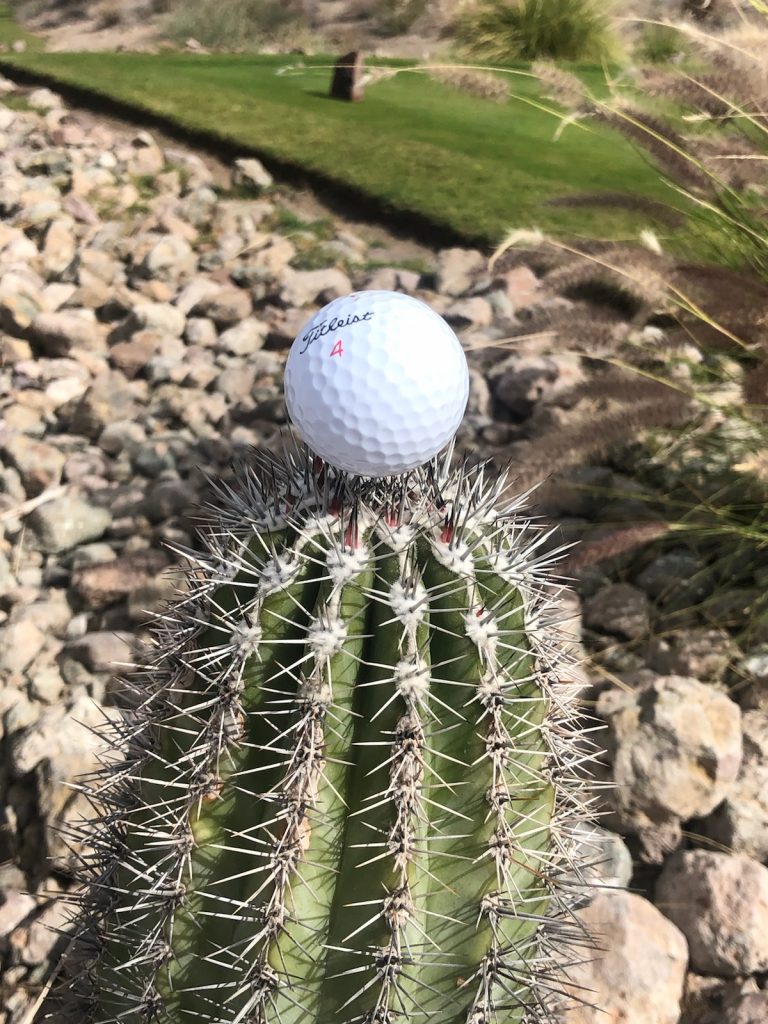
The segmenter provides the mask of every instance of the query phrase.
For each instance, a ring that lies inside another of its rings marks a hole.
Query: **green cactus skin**
[[[204,553],[178,549],[188,560],[186,593],[153,623],[151,655],[126,681],[133,703],[113,742],[124,754],[83,786],[98,812],[77,838],[87,846],[76,973],[65,990],[76,1017],[99,1024],[401,1024],[526,1024],[548,1020],[567,983],[568,947],[588,942],[570,916],[578,890],[572,826],[585,815],[577,768],[584,755],[576,720],[577,685],[562,677],[566,661],[553,612],[552,555],[537,554],[546,534],[521,514],[522,499],[504,501],[505,477],[487,480],[484,466],[451,468],[450,456],[402,479],[365,481],[346,477],[295,448],[280,461],[260,452],[236,467],[235,483],[216,485],[217,501],[203,515]]]

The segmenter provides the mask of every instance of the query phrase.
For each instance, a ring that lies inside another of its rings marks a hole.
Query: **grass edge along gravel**
[[[555,140],[559,117],[538,95],[538,85],[525,69],[510,69],[514,98],[503,106],[460,93],[427,77],[420,69],[398,62],[385,79],[371,84],[361,105],[328,100],[329,58],[302,59],[300,68],[293,56],[192,55],[173,52],[164,54],[30,53],[10,56],[0,67],[79,90],[83,103],[90,97],[152,119],[156,127],[176,125],[200,143],[258,155],[278,171],[307,172],[309,183],[343,190],[378,207],[379,216],[400,213],[400,224],[418,229],[430,224],[442,230],[443,236],[479,244],[495,243],[509,226],[533,226],[583,237],[635,238],[648,223],[653,204],[679,205],[679,200],[631,145],[610,131],[573,126]],[[596,209],[548,205],[566,194],[621,192],[630,197],[626,208]],[[582,71],[596,83],[603,71],[593,69]]]

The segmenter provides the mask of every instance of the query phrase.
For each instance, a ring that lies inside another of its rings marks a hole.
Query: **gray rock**
[[[653,560],[636,578],[636,584],[653,598],[660,601],[667,607],[683,607],[688,604],[695,604],[702,600],[711,590],[712,584],[704,575],[704,563],[699,556],[684,549],[676,549],[664,553]]]
[[[641,590],[626,583],[608,584],[584,602],[583,623],[589,628],[604,634],[631,639],[638,639],[648,633],[650,622],[650,606],[647,598]]]
[[[93,440],[97,440],[108,425],[116,420],[134,419],[136,412],[136,402],[135,393],[120,371],[112,371],[98,375],[72,411],[71,429],[74,433],[81,434]]]
[[[730,663],[738,652],[728,633],[720,629],[695,628],[659,635],[651,640],[646,658],[648,666],[662,675],[682,675],[710,681],[720,681]]]
[[[768,1020],[768,990],[747,994],[730,1006],[726,1007],[722,1020],[722,1024],[765,1024]]]
[[[654,901],[664,914],[679,927],[688,941],[692,968],[700,973],[731,977],[765,971],[768,965],[768,868],[745,856],[696,850],[675,853],[665,865],[657,884]]]
[[[38,537],[40,550],[49,553],[56,553],[68,550],[79,544],[101,537],[109,527],[111,520],[111,513],[106,509],[95,506],[80,498],[67,495],[46,503],[36,509],[30,514],[28,522]]]
[[[28,496],[36,496],[50,486],[60,481],[66,458],[64,454],[56,447],[23,435],[16,435],[9,438],[2,447],[10,462],[18,471]]]
[[[195,494],[189,485],[180,480],[163,480],[156,483],[147,494],[144,506],[144,512],[151,522],[159,522],[171,516],[189,509],[195,500]]]
[[[129,633],[122,633],[106,630],[91,632],[66,644],[64,655],[80,662],[91,672],[110,672],[117,673],[125,671],[125,664],[117,665],[131,661],[133,636]]]
[[[539,406],[555,404],[575,386],[584,379],[580,356],[574,353],[562,352],[545,355],[512,355],[495,367],[492,375],[493,389],[498,401],[517,419],[527,419]]]
[[[743,758],[739,775],[722,802],[699,826],[699,832],[736,853],[746,854],[760,861],[768,861],[768,711],[750,710],[742,716],[743,746]]]
[[[621,837],[595,824],[581,823],[574,828],[577,851],[573,862],[583,865],[582,878],[591,886],[623,889],[628,887],[633,873],[632,855]]]
[[[616,787],[609,797],[622,830],[643,833],[659,828],[709,814],[729,792],[738,774],[742,757],[741,717],[739,707],[723,693],[694,679],[669,675],[630,692],[615,690],[606,691],[598,697],[597,714],[606,721],[609,730],[604,742]]]
[[[486,270],[486,259],[480,251],[457,248],[450,248],[441,251],[438,255],[436,275],[436,290],[441,294],[457,297],[462,295],[469,291],[475,280],[481,276]]]
[[[233,184],[244,185],[258,193],[270,188],[274,182],[273,178],[258,159],[252,158],[240,158],[235,161],[235,168],[233,174]]]
[[[578,912],[578,920],[596,936],[601,948],[597,954],[587,953],[577,957],[578,964],[569,970],[569,983],[564,986],[571,1007],[557,1011],[554,1018],[557,1024],[678,1024],[688,957],[685,938],[653,905],[638,895],[620,891],[600,893],[590,905]]]

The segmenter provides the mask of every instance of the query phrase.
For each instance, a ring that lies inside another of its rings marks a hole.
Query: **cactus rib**
[[[344,476],[295,447],[281,461],[259,452],[236,466],[233,485],[215,484],[216,501],[202,511],[204,550],[175,549],[187,559],[188,591],[153,623],[153,646],[144,662],[124,680],[129,704],[102,772],[80,784],[95,806],[94,818],[72,832],[82,851],[77,961],[59,998],[79,1018],[98,1024],[194,1024],[401,1024],[532,1024],[549,1020],[566,992],[569,960],[587,940],[571,916],[580,889],[574,826],[587,813],[579,776],[586,749],[577,719],[578,687],[570,681],[553,598],[562,588],[550,578],[556,555],[542,549],[547,534],[521,512],[526,498],[507,499],[505,476],[488,479],[485,467],[437,461],[404,479],[366,481]]]

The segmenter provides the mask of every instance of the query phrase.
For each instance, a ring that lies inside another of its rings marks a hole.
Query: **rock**
[[[56,109],[63,108],[64,104],[61,96],[46,88],[39,88],[32,91],[27,97],[27,103],[33,110],[45,112]]]
[[[664,553],[653,560],[635,579],[636,585],[646,592],[649,596],[659,601],[667,608],[679,608],[698,603],[709,593],[712,585],[705,577],[703,560],[699,556],[685,549],[675,549]]]
[[[90,504],[81,498],[66,495],[37,507],[29,516],[28,523],[37,535],[40,549],[48,553],[56,553],[68,550],[79,544],[101,537],[109,527],[112,517],[108,510]]]
[[[167,336],[158,331],[144,330],[134,334],[130,341],[120,342],[111,346],[109,350],[109,361],[130,380],[137,376],[150,362]]]
[[[353,50],[341,56],[335,64],[330,89],[330,97],[336,99],[349,102],[361,101],[363,97],[364,81],[364,58],[361,50]]]
[[[35,623],[25,618],[0,628],[0,673],[17,674],[23,673],[44,647],[46,639],[45,634],[39,629]]]
[[[596,953],[583,953],[583,961],[569,970],[570,983],[564,986],[572,1007],[558,1011],[554,1019],[560,1024],[678,1024],[688,956],[684,937],[650,902],[632,893],[616,891],[602,893],[577,914],[579,921],[597,937],[601,950]]]
[[[128,553],[106,563],[82,566],[72,571],[71,588],[74,595],[90,609],[100,610],[128,597],[135,589],[151,582],[155,576],[167,566],[167,557],[162,551],[148,550]]]
[[[42,261],[44,270],[49,277],[62,273],[72,261],[76,251],[76,240],[72,231],[72,223],[68,218],[52,220],[45,235],[42,251]]]
[[[759,992],[747,994],[726,1009],[722,1018],[722,1024],[766,1024],[768,1020],[768,989]]]
[[[36,666],[29,683],[29,694],[36,700],[49,704],[53,704],[60,698],[65,686],[64,681],[56,665]]]
[[[499,278],[512,305],[512,312],[529,307],[537,302],[541,297],[541,287],[540,282],[536,275],[527,266],[517,266],[501,274]]]
[[[628,848],[619,836],[597,825],[589,823],[580,823],[574,827],[578,852],[573,861],[583,865],[583,878],[589,885],[623,889],[629,886],[633,872],[632,857]]]
[[[246,356],[262,348],[266,339],[267,325],[252,317],[248,317],[239,323],[225,331],[219,336],[217,348],[224,351],[240,356]]]
[[[173,235],[168,235],[159,239],[146,254],[141,262],[139,270],[145,277],[165,281],[176,282],[181,278],[185,278],[194,274],[197,268],[197,258],[190,244],[184,238]]]
[[[765,940],[768,933],[768,868],[745,856],[694,850],[676,853],[667,861],[656,885],[655,903],[669,919],[675,923],[688,940],[692,968],[700,973],[731,977],[768,970],[768,944]]]
[[[8,948],[8,938],[12,932],[30,916],[36,908],[36,901],[32,896],[23,892],[7,891],[0,894],[1,901],[0,906],[0,953],[5,953]]]
[[[495,367],[492,375],[493,389],[497,399],[515,419],[522,420],[530,417],[539,405],[552,405],[584,379],[580,357],[577,353],[563,352],[549,355],[513,355]]]
[[[0,441],[0,446],[10,462],[19,472],[26,494],[31,497],[39,494],[48,487],[60,481],[66,457],[58,448],[44,442],[19,434],[8,439],[4,445]]]
[[[348,276],[336,268],[321,270],[297,271],[287,268],[283,275],[283,283],[280,293],[280,301],[287,306],[308,306],[316,302],[324,304],[352,291],[352,285]]]
[[[741,679],[746,682],[740,694],[742,706],[761,710],[768,711],[768,644],[763,644],[756,647],[745,655],[736,665],[736,671]]]
[[[124,377],[118,370],[100,374],[79,401],[73,411],[70,426],[72,431],[95,441],[108,425],[115,420],[133,419],[136,409],[135,395]]]
[[[626,583],[608,584],[584,602],[583,623],[589,628],[604,634],[630,639],[638,639],[648,633],[650,622],[650,606],[647,598],[642,591]]]
[[[125,670],[125,663],[131,661],[133,638],[131,634],[106,630],[87,633],[83,636],[68,643],[64,652],[66,656],[82,663],[90,672],[111,672],[116,673]]]
[[[652,638],[646,658],[649,667],[662,675],[681,675],[693,677],[701,680],[720,681],[737,652],[729,635],[722,629],[697,628],[668,633]]]
[[[181,310],[167,303],[161,302],[139,302],[134,307],[126,322],[118,329],[119,336],[114,338],[115,342],[129,338],[136,332],[147,329],[170,335],[177,338],[183,336],[185,325],[185,315]]]
[[[219,329],[230,327],[249,317],[252,311],[252,305],[250,296],[246,291],[233,287],[224,287],[202,298],[193,308],[192,312],[198,316],[206,317],[212,320]]]
[[[35,316],[30,327],[30,337],[33,343],[40,347],[47,356],[66,356],[74,348],[79,348],[94,352],[102,351],[105,346],[103,333],[96,321],[93,312],[89,310],[74,311],[69,310],[60,312],[42,313]]]
[[[256,254],[255,263],[260,272],[260,276],[271,278],[279,277],[288,266],[296,254],[296,249],[290,239],[279,236],[275,236],[270,244],[262,249]]]
[[[741,717],[739,707],[723,693],[694,679],[671,676],[659,677],[631,692],[614,690],[604,691],[598,699],[597,710],[609,727],[605,743],[617,789],[610,794],[622,830],[641,833],[709,814],[728,793],[738,774],[742,758]]]
[[[438,255],[436,275],[436,289],[440,294],[456,297],[465,294],[486,269],[486,259],[480,251],[457,248],[450,248],[441,251]]]
[[[150,133],[145,131],[139,131],[131,140],[126,166],[129,174],[139,176],[155,175],[161,172],[165,164],[165,159],[162,151]]]
[[[246,186],[258,193],[270,188],[275,181],[257,158],[241,158],[234,161],[233,181],[234,185]]]
[[[188,509],[195,500],[195,494],[189,485],[180,480],[164,480],[156,483],[146,495],[143,512],[151,522],[159,522]]]
[[[445,311],[443,315],[445,320],[457,331],[470,326],[481,327],[489,327],[493,320],[493,311],[491,305],[485,298],[475,296],[459,300],[451,304]]]
[[[42,912],[29,926],[25,941],[23,942],[21,957],[24,963],[33,967],[47,962],[62,952],[68,940],[66,933],[72,931],[74,925],[70,906],[63,900],[54,900],[46,905]]]
[[[253,395],[255,380],[255,370],[251,367],[231,367],[222,371],[216,376],[215,390],[220,393],[233,405],[243,401]]]
[[[759,861],[768,861],[768,711],[750,710],[742,716],[743,758],[738,777],[723,800],[707,819],[699,824],[698,831],[716,842],[737,853],[749,855]]]
[[[187,320],[184,336],[189,344],[211,348],[215,346],[217,342],[218,336],[215,325],[212,320],[205,318],[191,318]]]

